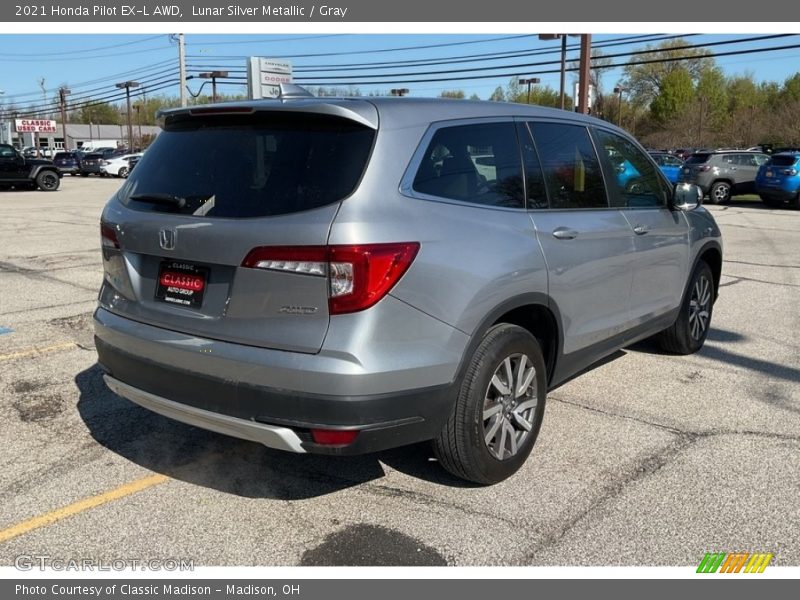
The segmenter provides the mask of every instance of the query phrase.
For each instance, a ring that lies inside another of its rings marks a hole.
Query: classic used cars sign
[[[36,119],[15,119],[15,128],[16,132],[49,133],[56,133],[57,131],[56,120]]]

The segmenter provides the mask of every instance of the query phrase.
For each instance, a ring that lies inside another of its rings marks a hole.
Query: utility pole
[[[589,94],[590,74],[591,52],[591,34],[581,34],[580,62],[579,75],[579,89],[578,93],[579,99],[578,113],[589,114]]]
[[[130,89],[131,87],[135,88],[140,86],[140,83],[135,81],[127,81],[115,84],[117,88],[124,89],[126,90],[127,109],[127,119],[128,137],[129,151],[132,151],[133,143],[133,134],[131,112]]]
[[[621,127],[622,121],[622,93],[627,90],[621,86],[618,86],[613,89],[614,93],[618,93],[618,126]]]
[[[182,108],[187,106],[186,78],[185,41],[183,33],[177,34],[180,77],[180,102]]]
[[[66,111],[66,96],[72,91],[63,86],[59,89],[59,97],[61,114],[62,122],[63,142],[65,151],[69,149],[66,126],[67,122]]]

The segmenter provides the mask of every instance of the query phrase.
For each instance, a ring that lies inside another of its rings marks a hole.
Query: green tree
[[[505,93],[502,86],[497,86],[489,98],[490,101],[497,101],[502,102],[506,100]]]
[[[440,93],[440,98],[461,99],[465,99],[465,92],[462,90],[445,90]]]
[[[81,123],[85,124],[92,123],[112,124],[116,125],[122,122],[119,108],[112,104],[105,102],[92,102],[90,98],[81,102],[83,105],[78,109],[70,114],[70,121],[76,123]]]
[[[694,99],[694,91],[691,74],[687,70],[678,68],[664,75],[660,83],[659,91],[650,104],[650,111],[655,121],[663,124],[686,109]]]
[[[624,87],[628,88],[632,98],[636,103],[647,104],[660,94],[666,77],[677,70],[687,72],[692,83],[697,81],[704,70],[714,66],[714,61],[708,50],[700,48],[682,48],[691,44],[682,38],[662,42],[654,46],[646,45],[645,50],[659,50],[656,52],[634,56],[624,68]],[[665,60],[665,62],[644,63],[653,60]]]

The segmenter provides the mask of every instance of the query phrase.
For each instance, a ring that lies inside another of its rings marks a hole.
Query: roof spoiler
[[[280,88],[279,99],[282,100],[286,100],[306,98],[314,98],[313,94],[303,87],[295,84],[280,83],[279,88]]]

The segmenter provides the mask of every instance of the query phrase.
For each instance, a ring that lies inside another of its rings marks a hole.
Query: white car
[[[129,172],[129,159],[135,157],[141,157],[142,153],[135,153],[117,156],[107,159],[100,168],[102,173],[119,177],[127,177]]]

